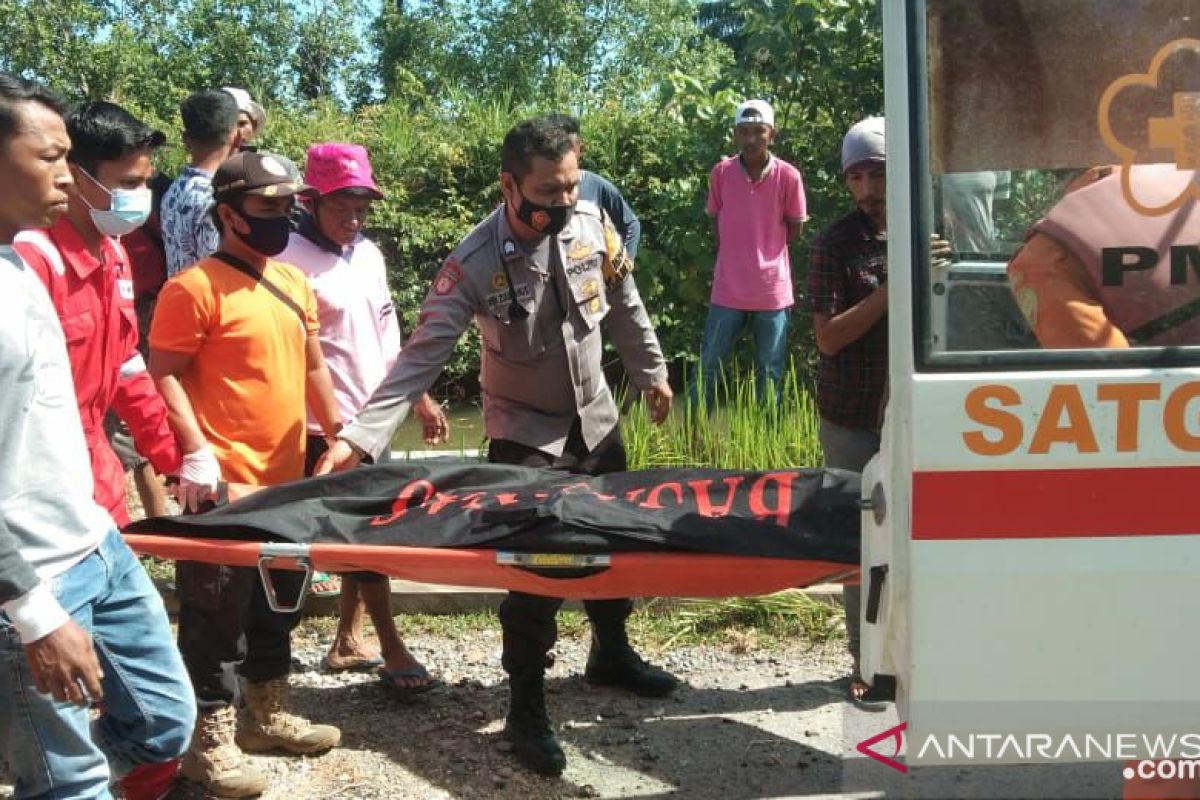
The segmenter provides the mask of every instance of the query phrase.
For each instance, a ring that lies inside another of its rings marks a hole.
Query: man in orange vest
[[[1200,344],[1200,204],[1190,192],[1200,178],[1200,173],[1162,164],[1090,168],[1069,182],[1065,196],[1034,226],[1027,241],[1010,262],[1007,269],[1015,300],[1044,348],[1119,348]],[[1181,768],[1185,762],[1145,761],[1124,764],[1125,797],[1138,800],[1200,798],[1200,776]]]
[[[1034,226],[1028,239],[1007,267],[1016,301],[1039,341],[1046,348],[1122,348],[1141,345],[1165,346],[1200,343],[1200,262],[1200,203],[1185,194],[1197,179],[1196,172],[1157,164],[1127,167],[1101,167],[1088,170],[1069,182],[1066,195]],[[1146,207],[1164,209],[1183,196],[1188,198],[1166,213],[1146,213]],[[1142,211],[1132,206],[1129,199],[1144,205]]]

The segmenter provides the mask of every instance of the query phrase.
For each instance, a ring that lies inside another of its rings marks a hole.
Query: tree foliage
[[[555,107],[588,110],[616,97],[633,106],[648,99],[658,78],[669,70],[701,68],[719,57],[719,43],[701,35],[692,17],[694,9],[691,0],[437,0],[385,8],[375,29],[379,57],[377,73],[391,94],[410,96],[417,85],[428,95],[506,96],[514,106],[532,101]]]
[[[853,121],[882,110],[882,60],[877,0],[386,0],[375,18],[363,18],[361,4],[330,0],[55,0],[53,15],[34,0],[0,0],[1,69],[41,79],[74,100],[112,98],[161,127],[178,142],[178,102],[192,90],[230,85],[245,87],[268,108],[269,124],[260,144],[302,163],[307,144],[331,139],[366,144],[387,199],[378,205],[370,231],[387,253],[398,306],[409,325],[441,261],[460,238],[497,203],[499,144],[507,128],[524,116],[554,110],[580,114],[587,147],[583,162],[618,185],[644,222],[637,277],[669,359],[696,358],[715,258],[712,231],[704,211],[708,172],[716,161],[733,153],[731,117],[738,102],[754,95],[771,101],[777,111],[777,153],[802,169],[811,215],[806,240],[849,206],[837,169],[840,138]],[[449,368],[452,375],[467,376],[477,370],[477,344],[469,340]],[[793,325],[797,354],[813,353],[802,302]],[[173,173],[185,155],[175,144],[160,157],[160,169]],[[794,277],[803,288],[806,258],[803,242],[793,251]]]

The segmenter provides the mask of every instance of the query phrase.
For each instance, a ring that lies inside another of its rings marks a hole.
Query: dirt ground
[[[409,646],[448,685],[436,692],[413,699],[394,698],[372,675],[329,675],[314,669],[326,644],[313,636],[300,636],[297,652],[305,668],[292,676],[296,703],[310,718],[342,727],[343,746],[318,758],[259,757],[272,779],[266,798],[508,798],[524,800],[577,797],[638,797],[735,798],[801,796],[839,791],[841,772],[841,713],[846,659],[837,645],[808,650],[798,646],[779,653],[735,653],[722,648],[689,646],[656,658],[687,682],[675,696],[662,700],[640,699],[623,692],[589,687],[580,679],[587,643],[573,638],[560,641],[548,685],[548,705],[569,758],[567,772],[558,780],[527,774],[507,750],[501,734],[508,690],[499,663],[499,630],[480,630],[458,637],[413,637]],[[191,799],[207,796],[196,787],[186,786],[172,796]]]
[[[343,728],[343,746],[317,758],[257,757],[272,779],[267,800],[334,798],[370,800],[548,800],[562,798],[685,798],[689,800],[747,800],[762,798],[1117,798],[1121,789],[1117,765],[918,768],[903,775],[857,753],[854,744],[898,724],[894,707],[882,713],[865,713],[846,702],[848,659],[841,641],[813,647],[798,642],[770,652],[746,647],[747,642],[678,648],[648,655],[683,679],[684,685],[671,699],[646,701],[623,692],[588,687],[580,678],[588,649],[584,633],[561,638],[548,682],[548,706],[569,760],[562,778],[548,779],[525,772],[507,749],[501,733],[508,695],[500,661],[500,637],[497,627],[408,639],[413,651],[448,685],[438,692],[405,701],[392,695],[371,675],[326,674],[315,668],[329,640],[308,625],[296,638],[299,663],[293,677],[297,706],[311,718]],[[179,800],[199,800],[207,795],[186,783],[171,796]]]

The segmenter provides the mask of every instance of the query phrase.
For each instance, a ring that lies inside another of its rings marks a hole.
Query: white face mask
[[[151,213],[152,205],[152,194],[150,188],[126,189],[121,188],[110,190],[86,171],[81,168],[79,170],[110,197],[110,209],[96,209],[80,194],[89,207],[93,223],[102,235],[119,237],[132,232],[145,223]]]

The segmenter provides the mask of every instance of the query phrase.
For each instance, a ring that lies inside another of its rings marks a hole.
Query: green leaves
[[[806,240],[850,205],[838,169],[841,136],[854,121],[882,110],[882,52],[877,0],[430,0],[383,3],[374,20],[350,0],[55,0],[53,15],[33,0],[0,0],[0,68],[45,80],[72,100],[113,99],[167,132],[171,146],[158,157],[160,169],[173,174],[184,162],[177,104],[194,89],[242,85],[267,107],[270,121],[258,144],[300,162],[309,143],[348,140],[366,145],[388,199],[378,204],[369,227],[388,257],[398,306],[411,326],[428,285],[452,246],[496,204],[500,141],[513,122],[536,113],[567,111],[582,117],[586,165],[619,186],[644,224],[636,277],[669,358],[694,360],[698,352],[715,257],[712,227],[704,211],[710,169],[733,151],[731,116],[739,101],[762,96],[776,107],[776,153],[802,169],[811,215]],[[466,343],[448,370],[466,377],[478,368],[477,343]],[[793,327],[793,349],[798,355],[812,352],[802,300]],[[793,249],[793,278],[803,287],[806,258],[803,241]],[[1032,183],[1013,198],[1041,197],[1049,188]]]

